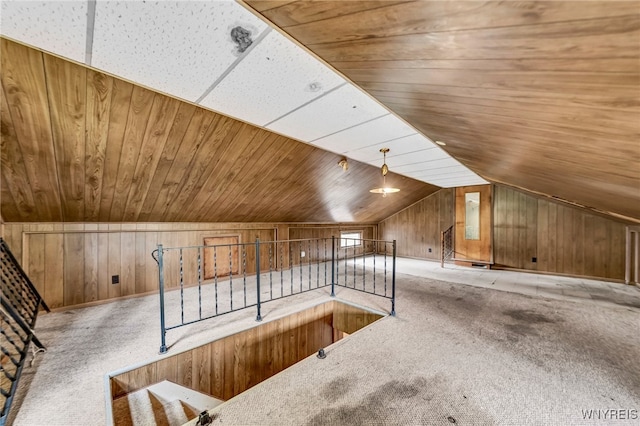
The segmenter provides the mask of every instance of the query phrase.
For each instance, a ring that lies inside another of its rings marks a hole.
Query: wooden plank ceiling
[[[592,208],[640,220],[640,3],[636,1],[556,1],[552,2],[404,1],[248,1],[246,3],[432,139],[446,142],[446,151],[486,179],[565,199]]]
[[[75,222],[226,222],[376,222],[436,191],[437,187],[394,174],[388,175],[388,183],[403,190],[384,199],[368,190],[381,184],[380,170],[376,167],[352,161],[347,172],[338,166],[339,156],[181,101],[2,38],[1,148],[1,213],[6,222],[54,221]]]

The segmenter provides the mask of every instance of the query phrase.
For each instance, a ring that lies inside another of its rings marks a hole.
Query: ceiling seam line
[[[92,54],[94,34],[95,21],[96,5],[96,0],[87,0],[87,19],[86,34],[85,57],[85,64],[92,66]]]
[[[358,148],[355,149],[351,151],[347,151],[346,153],[360,151],[360,150],[373,147],[383,143],[386,143],[413,136],[420,134],[417,132],[416,132],[403,136],[401,136],[382,141],[369,145]],[[389,155],[388,158],[392,157],[393,156]],[[427,149],[432,149],[430,148],[424,148]],[[398,154],[401,155],[403,154]],[[394,155],[397,156],[399,155]]]
[[[317,138],[310,141],[309,142],[311,143],[327,137],[332,136],[336,134],[368,123],[389,115],[392,115],[391,112],[387,112],[387,113],[373,118],[342,129]]]
[[[284,114],[263,125],[262,127],[267,127],[272,124],[301,109],[312,103],[348,84],[349,83],[345,81],[337,86],[308,101]]]
[[[233,63],[208,87],[199,98],[194,101],[198,104],[203,100],[231,73],[249,54],[272,30],[268,25],[267,27],[251,44],[243,53],[242,55],[235,59]]]

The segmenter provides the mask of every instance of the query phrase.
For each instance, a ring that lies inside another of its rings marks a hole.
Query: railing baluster
[[[354,239],[353,254],[353,287],[355,290],[356,286],[356,274],[357,268],[356,263],[357,257],[355,241],[356,242]]]
[[[181,248],[179,251],[180,274],[180,291],[181,313],[181,320],[184,325],[184,296],[183,275],[183,252]]]
[[[384,246],[384,295],[386,298],[387,294],[387,244],[385,241]]]
[[[319,254],[319,240],[315,240],[316,246],[316,260],[315,258],[316,264],[316,288],[320,287],[319,286],[319,269],[320,265],[319,260],[320,259]]]
[[[165,310],[164,289],[164,277],[163,254],[163,245],[158,243],[157,250],[157,257],[159,280],[160,313],[161,331],[161,342],[160,353],[167,353],[166,338]]]
[[[270,299],[273,299],[272,276],[272,247],[270,242],[268,245],[269,265],[269,274],[270,294]]]
[[[292,255],[293,249],[293,245],[290,241],[288,244],[289,258],[289,263],[290,283],[290,295],[294,294],[293,293],[293,284],[294,280],[293,275],[294,271],[293,270]]]
[[[233,273],[232,256],[232,247],[228,245],[228,249],[229,255],[228,254],[229,262],[229,277],[230,299],[230,310],[233,311],[233,276],[232,271]]]
[[[257,312],[256,321],[261,321],[262,319],[261,315],[260,284],[260,241],[257,236],[255,244],[256,256],[255,254],[256,260],[256,288]]]
[[[365,245],[363,244],[362,256],[363,282],[363,291],[366,291],[366,284],[365,280],[366,274],[366,267],[365,269],[366,263],[366,259],[365,255],[366,255]]]
[[[309,291],[311,288],[311,280],[312,282],[311,275],[312,270],[311,265],[311,244],[310,239],[307,243],[307,255],[308,269],[309,281],[308,285]]]
[[[214,279],[215,301],[215,314],[218,315],[218,284],[217,263],[217,253],[215,245],[213,248],[214,268]]]
[[[246,248],[244,244],[241,246],[242,250],[242,254],[243,280],[243,289],[244,305],[246,308],[247,304],[247,299],[246,278]]]
[[[299,240],[298,244],[299,246],[298,253],[299,251],[299,264],[300,282],[300,292],[302,292],[303,284],[303,278],[302,259],[302,244]]]
[[[283,243],[281,243],[279,244],[280,248],[280,269],[281,275],[281,295],[279,296],[283,297],[284,296],[283,291],[283,280],[284,282],[283,273],[284,269],[283,260]]]
[[[202,284],[201,263],[201,247],[198,247],[197,259],[198,271],[198,297],[199,315],[199,319],[202,319],[202,295],[201,288]]]
[[[394,238],[393,243],[393,251],[392,274],[392,296],[391,300],[392,302],[391,315],[395,317],[395,305],[396,283],[395,275],[396,269],[396,241]]]

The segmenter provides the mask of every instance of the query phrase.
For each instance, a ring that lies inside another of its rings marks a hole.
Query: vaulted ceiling
[[[603,211],[640,220],[640,9],[637,2],[567,2],[247,1],[244,8],[233,2],[26,2],[2,1],[2,131],[1,214],[5,221],[267,221],[375,222],[443,187],[499,181]],[[380,183],[381,147],[391,147],[389,183],[402,190],[383,199],[367,191]],[[250,45],[236,50],[229,30],[239,26],[250,35]],[[350,160],[347,172],[336,165],[344,155]]]
[[[382,182],[379,168],[351,160],[347,172],[338,166],[340,156],[84,67],[2,38],[2,158],[2,217],[6,221],[194,222],[257,221],[280,222],[308,221],[331,222],[375,222],[394,213],[401,206],[410,204],[436,191],[437,187],[392,173],[388,175],[388,182],[403,189],[385,199],[368,191]]]
[[[640,1],[544,1],[540,2],[420,1],[262,1],[246,0],[247,4],[433,140],[446,141],[445,151],[489,181],[500,182],[568,200],[589,207],[640,219]]]

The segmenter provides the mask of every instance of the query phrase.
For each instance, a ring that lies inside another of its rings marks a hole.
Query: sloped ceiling
[[[401,192],[385,198],[369,193],[369,189],[382,183],[378,167],[351,160],[347,172],[338,166],[340,156],[84,67],[2,38],[2,150],[2,175],[1,196],[2,218],[8,222],[20,221],[183,222],[267,221],[274,222],[375,222],[436,191],[437,187],[392,173],[388,177],[389,183],[402,188]]]
[[[247,1],[249,5],[319,57],[323,59],[431,139],[446,142],[446,151],[484,178],[567,200],[596,209],[640,220],[640,7],[638,1],[555,1],[551,2],[405,1]]]
[[[113,1],[52,1],[42,2],[2,0],[0,29],[7,49],[13,42],[74,61],[70,64],[45,54],[3,54],[3,135],[5,170],[2,174],[2,216],[7,221],[86,220],[222,220],[359,221],[377,220],[436,190],[434,185],[446,187],[487,182],[414,128],[240,4],[231,0],[175,2]],[[299,146],[294,151],[295,172],[310,173],[292,183],[293,166],[285,171],[288,192],[261,175],[246,175],[254,171],[267,172],[263,165],[279,163],[287,150],[242,151],[248,137],[254,147],[277,138],[281,135],[349,158],[352,167],[337,181],[318,171],[326,165],[310,164],[329,157],[335,170],[341,157]],[[190,126],[182,138],[183,128],[169,125],[175,111],[171,98],[181,99],[225,116],[202,130],[210,138],[226,132],[229,124],[233,136],[224,140],[234,148],[221,147],[204,139]],[[388,177],[402,192],[382,200],[367,190],[380,184],[381,148],[390,148],[386,164],[403,178]],[[176,172],[166,172],[165,155],[173,167],[188,167],[202,158],[214,163],[230,164],[225,175],[183,172],[187,182],[177,181]],[[199,136],[202,143],[194,159],[181,163],[183,153],[171,151],[195,142]],[[118,77],[134,84],[130,99],[116,90]],[[366,178],[351,170],[361,162],[371,165]],[[248,133],[237,131],[245,122],[257,126]],[[246,169],[243,155],[257,156]],[[184,210],[187,197],[198,197],[186,206],[204,205]],[[211,195],[221,191],[244,191],[239,194]],[[241,120],[230,126],[227,116]],[[79,63],[89,67],[88,71],[74,66]],[[288,207],[279,205],[287,200],[293,204]],[[157,189],[161,185],[169,185],[172,189]],[[170,95],[163,102],[159,93]],[[150,95],[141,88],[159,92]],[[260,205],[255,197],[267,199]],[[24,64],[15,61],[30,57]],[[233,199],[241,204],[228,205]]]
[[[85,70],[36,51],[17,58],[2,53],[3,125],[2,218],[7,221],[84,220],[191,220],[376,221],[436,189],[498,181],[596,209],[640,220],[640,13],[636,2],[563,2],[249,1],[247,5],[228,0],[177,2],[110,1],[42,2],[2,0],[1,31],[5,50],[14,40],[91,67]],[[387,161],[401,192],[383,199],[366,191],[379,183],[380,148],[391,148]],[[181,121],[187,105],[211,120],[208,126],[192,127],[193,116]],[[231,32],[239,26],[252,43],[243,45]],[[352,164],[346,174],[335,164],[344,154]],[[118,90],[120,77],[133,84],[129,96]],[[184,161],[182,146],[198,146]],[[324,66],[318,56],[342,74]],[[175,98],[188,102],[175,106]]]

